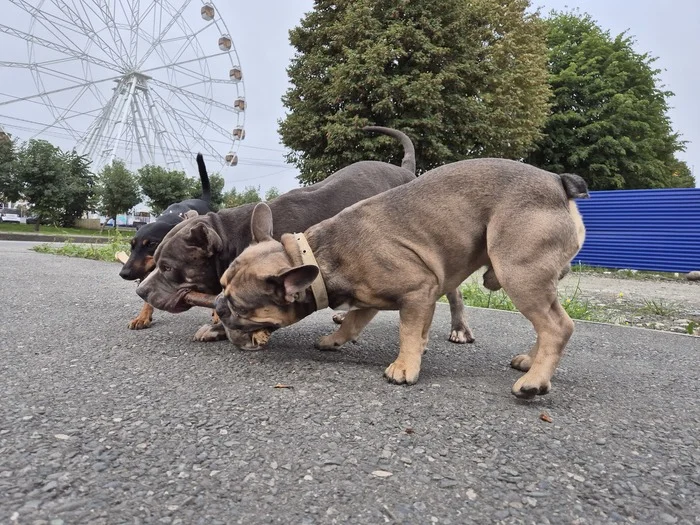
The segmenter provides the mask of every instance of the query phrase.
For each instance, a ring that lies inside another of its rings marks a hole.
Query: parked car
[[[36,224],[38,220],[38,217],[34,216],[27,217],[26,224]],[[48,224],[46,219],[44,219],[41,224],[45,225]]]
[[[19,215],[15,213],[1,213],[0,216],[0,222],[7,223],[21,223],[21,221]]]

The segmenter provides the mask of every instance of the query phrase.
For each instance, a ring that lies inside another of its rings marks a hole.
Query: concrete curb
[[[108,243],[112,240],[106,237],[79,235],[48,234],[34,233],[26,233],[4,232],[0,232],[0,240],[17,241],[46,242],[63,242],[70,241],[76,243],[84,243],[101,244]]]

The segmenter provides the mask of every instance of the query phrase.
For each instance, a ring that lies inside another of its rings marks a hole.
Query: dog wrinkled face
[[[236,258],[221,278],[223,293],[217,304],[217,310],[224,325],[230,328],[249,332],[265,328],[275,329],[291,325],[303,317],[295,307],[295,303],[306,299],[305,291],[319,271],[316,267],[303,266],[294,268],[281,243],[270,240],[249,246]]]
[[[251,218],[251,234],[252,242],[231,264],[221,278],[220,282],[223,289],[223,299],[219,301],[217,309],[224,325],[231,329],[249,332],[268,328],[275,329],[290,325],[304,317],[304,313],[296,306],[306,300],[306,290],[318,274],[318,267],[306,265],[295,267],[285,250],[283,244],[273,239],[273,222],[271,210],[265,203],[259,203],[254,209]]]
[[[270,277],[276,275],[281,269],[290,268],[291,264],[281,244],[276,241],[272,240],[250,246],[235,259],[221,278],[223,293],[224,305],[219,301],[217,311],[228,328],[250,331],[265,327],[278,328],[291,324],[295,321],[288,314],[293,310],[285,299],[278,282]]]

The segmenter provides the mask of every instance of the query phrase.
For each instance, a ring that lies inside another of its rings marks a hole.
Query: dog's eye
[[[172,269],[173,268],[167,265],[163,264],[161,267],[161,270],[164,272],[170,272]]]

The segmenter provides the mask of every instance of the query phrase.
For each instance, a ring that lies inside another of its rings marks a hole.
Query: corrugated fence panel
[[[577,200],[577,204],[582,215],[587,230],[584,245],[574,261],[593,266],[673,272],[687,272],[700,269],[700,188],[679,189],[596,191],[590,192],[592,198]]]

